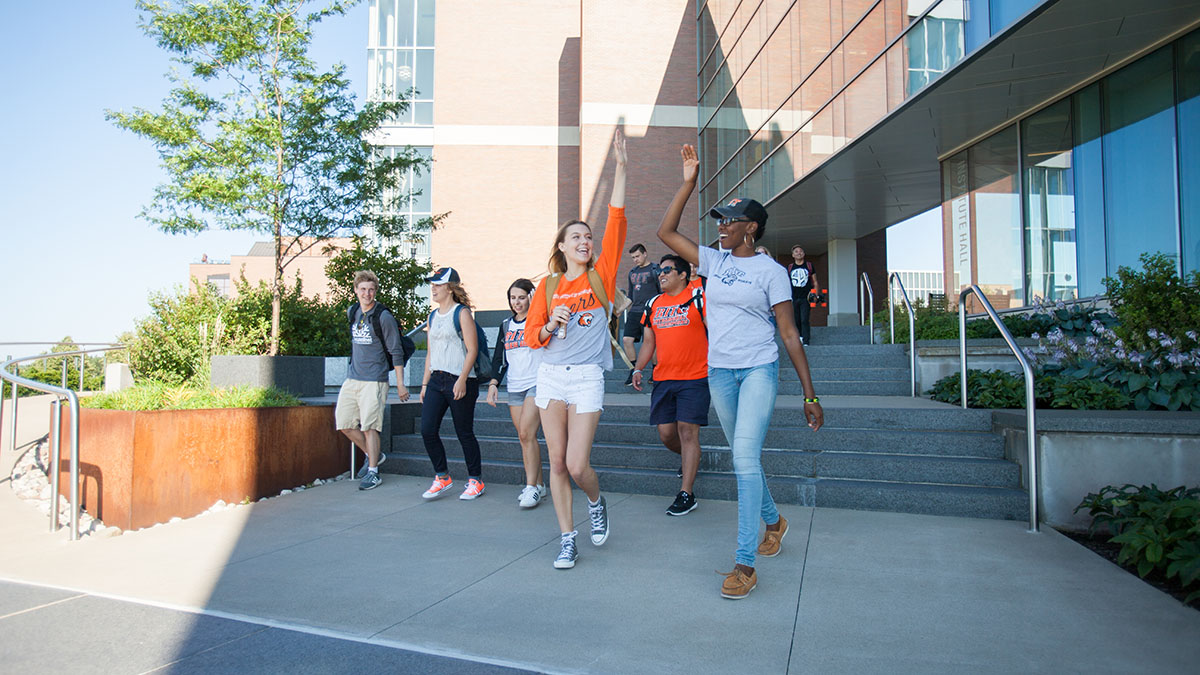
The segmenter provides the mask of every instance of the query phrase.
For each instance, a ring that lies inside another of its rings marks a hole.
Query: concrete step
[[[796,477],[768,477],[768,484],[776,502],[809,506],[1014,520],[1027,518],[1028,502],[1025,491],[1012,488],[904,483],[847,479]],[[596,467],[602,490],[662,496],[664,510],[679,488],[679,482],[674,469],[642,469],[602,467]],[[520,461],[493,460],[484,458],[484,483],[509,484],[510,492],[493,488],[483,497],[516,500],[516,490],[510,487],[524,481],[524,471]],[[715,499],[735,501],[737,493],[735,476],[729,473],[701,471],[697,478],[695,490],[699,500]],[[411,475],[433,475],[429,460],[424,453],[404,453],[396,452],[383,466],[384,472]],[[451,454],[448,463],[451,474],[461,483],[466,474],[464,463]]]
[[[977,458],[995,459],[1004,457],[1004,443],[1000,435],[984,432],[943,432],[939,433],[918,431],[849,429],[824,428],[814,434],[806,427],[777,425],[769,427],[764,447],[800,451],[827,451],[847,453]],[[601,422],[594,436],[596,443],[618,443],[645,448],[660,448],[656,430],[648,423],[648,416],[633,422]],[[475,419],[476,437],[506,438],[515,441],[515,432],[510,421],[497,419]],[[700,441],[703,448],[725,448],[729,444],[716,418],[712,414],[709,426],[700,429]],[[453,425],[447,416],[440,428],[442,438],[454,436]]]
[[[825,327],[812,327],[810,341],[813,346],[822,345],[856,345],[861,344],[865,345],[869,343],[869,328],[865,326],[825,326]]]
[[[905,379],[885,380],[821,380],[814,377],[813,384],[818,396],[837,395],[892,396],[907,396],[911,390],[911,384],[906,374]],[[799,379],[780,380],[777,394],[781,395],[802,396],[804,391]],[[638,393],[632,387],[624,384],[624,380],[605,379],[605,393]],[[643,393],[649,398],[650,387],[644,387]]]
[[[992,432],[992,411],[982,409],[963,409],[955,407],[933,408],[830,407],[825,409],[825,425],[819,433],[823,434],[834,429],[882,429],[892,431],[908,430],[949,431],[975,431]],[[630,422],[641,424],[647,423],[649,411],[649,394],[640,405],[611,404],[606,406],[601,417],[601,424],[608,422]],[[772,415],[771,426],[806,427],[802,408],[797,404],[795,407],[776,407]],[[494,408],[481,401],[475,407],[475,420],[498,419],[511,424],[507,406],[499,405]],[[710,408],[709,418],[710,426],[718,427],[716,412]],[[907,401],[908,396],[899,396],[896,400]]]
[[[968,457],[939,457],[891,454],[828,452],[768,448],[762,454],[763,469],[769,477],[828,477],[902,482],[1019,487],[1020,474],[1018,466],[1005,460]],[[593,445],[591,460],[593,467],[675,470],[679,469],[679,458],[661,446],[609,442],[597,440]],[[521,446],[515,438],[477,435],[482,455],[486,460],[521,462]],[[733,472],[732,456],[728,448],[703,446],[700,469],[705,472]],[[416,455],[425,449],[419,435],[393,436],[393,449]],[[443,434],[442,439],[449,455],[462,457],[461,445],[456,438]]]

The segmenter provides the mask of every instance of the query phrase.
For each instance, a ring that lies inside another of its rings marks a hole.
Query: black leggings
[[[794,316],[801,339],[806,343],[810,340],[810,317],[809,319],[811,309],[806,295],[803,299],[793,299]]]
[[[446,411],[450,409],[457,437],[462,446],[469,477],[481,478],[481,458],[480,447],[473,431],[474,409],[480,392],[477,378],[468,378],[466,382],[466,393],[462,399],[453,400],[453,387],[458,377],[444,371],[433,371],[422,402],[421,432],[426,450],[432,462],[435,472],[440,475],[448,473],[445,448],[440,437],[439,430]]]

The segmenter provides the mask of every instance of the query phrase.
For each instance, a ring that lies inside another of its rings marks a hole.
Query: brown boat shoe
[[[783,538],[787,533],[789,528],[787,520],[780,514],[779,520],[776,524],[779,528],[772,530],[769,525],[765,532],[762,541],[758,547],[757,554],[764,557],[775,557],[781,552],[781,542]]]
[[[754,568],[739,565],[735,565],[734,569],[727,573],[718,573],[725,576],[721,591],[721,596],[728,599],[743,599],[756,587],[757,577]]]

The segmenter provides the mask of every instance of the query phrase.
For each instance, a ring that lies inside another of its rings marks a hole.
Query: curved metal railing
[[[124,349],[123,345],[107,344],[111,346],[64,352],[58,352],[9,359],[0,364],[0,382],[6,381],[13,384],[11,434],[11,446],[15,451],[18,419],[18,386],[55,395],[56,399],[52,407],[50,476],[51,488],[50,532],[58,530],[59,511],[58,507],[61,454],[61,400],[66,398],[71,408],[70,429],[70,457],[69,468],[71,484],[70,489],[70,540],[78,540],[79,493],[79,422],[80,410],[78,393],[65,386],[66,366],[64,361],[64,386],[56,386],[22,377],[9,369],[14,367],[19,370],[19,364],[53,358],[78,356],[82,357],[86,354]]]
[[[985,311],[996,326],[1010,349],[1022,367],[1026,392],[1026,420],[1027,464],[1029,503],[1029,532],[1039,532],[1038,511],[1038,486],[1035,393],[1035,382],[1031,364],[1017,344],[1014,338],[980,288],[972,283],[960,293],[958,306],[959,322],[961,407],[967,408],[968,393],[967,388],[966,314],[965,305],[968,296],[974,294],[979,300]]]
[[[874,306],[873,293],[871,286],[870,281],[866,272],[860,274],[859,292],[860,306],[860,325],[865,325],[869,322],[870,327],[869,334],[869,344],[874,344],[873,319],[873,310]]]
[[[917,397],[916,379],[917,367],[917,355],[915,345],[915,312],[898,273],[893,271],[888,278],[889,328],[890,326],[891,343],[895,345],[895,336],[894,299],[893,282],[899,286],[902,299],[908,313],[909,335],[910,371],[910,396]]]

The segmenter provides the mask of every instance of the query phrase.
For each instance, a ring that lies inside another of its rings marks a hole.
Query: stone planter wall
[[[1086,512],[1073,513],[1085,496],[1109,485],[1148,485],[1153,483],[1164,489],[1181,485],[1200,486],[1200,413],[1175,413],[1163,411],[1039,411],[1037,415],[1039,491],[1040,497],[1039,521],[1053,527],[1076,531],[1086,530],[1092,521]],[[1004,435],[1007,458],[1021,465],[1024,485],[1028,485],[1025,411],[997,411],[993,417],[996,430]]]
[[[917,383],[919,392],[928,391],[939,379],[960,372],[959,344],[957,340],[918,340],[917,345]],[[983,370],[992,370],[996,369],[1021,374],[1020,365],[1002,338],[969,340],[967,345],[968,369]],[[1026,338],[1017,338],[1017,344],[1022,347],[1035,347],[1038,341]]]
[[[107,524],[129,530],[202,513],[220,499],[231,504],[277,494],[282,490],[340,474],[348,469],[349,440],[334,429],[333,406],[301,406],[297,407],[156,411],[122,411],[83,409],[80,415],[80,496],[84,509]],[[62,417],[63,458],[60,464],[61,494],[69,494],[69,411]]]
[[[226,355],[211,357],[211,384],[214,388],[241,385],[264,387],[274,386],[287,391],[298,397],[314,397],[324,395],[324,379],[325,361],[324,357],[282,356]]]

